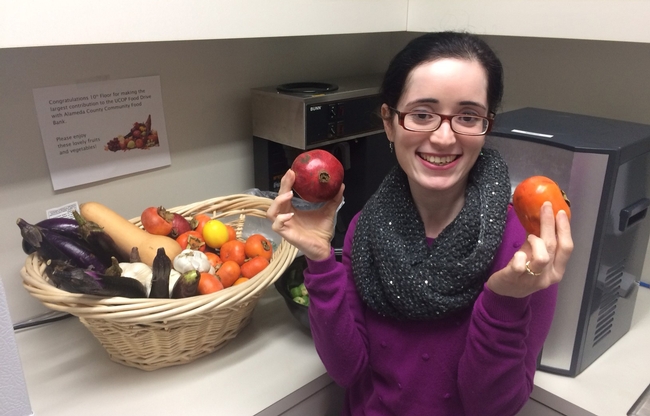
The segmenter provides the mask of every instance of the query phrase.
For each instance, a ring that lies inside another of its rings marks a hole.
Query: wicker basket
[[[297,253],[295,247],[283,240],[277,246],[270,263],[263,271],[247,282],[212,294],[180,299],[153,299],[145,298],[133,299],[118,297],[109,298],[71,293],[55,288],[44,274],[45,265],[40,257],[34,253],[28,256],[21,272],[24,287],[47,307],[75,315],[93,334],[106,350],[113,361],[144,370],[151,370],[187,363],[219,349],[232,339],[249,323],[253,310],[264,291],[276,280],[293,261]],[[187,217],[200,213],[208,213],[233,225],[240,239],[247,216],[264,218],[271,201],[267,198],[242,194],[216,198],[184,206],[168,209]],[[130,221],[141,227],[139,217]],[[235,220],[226,221],[227,217]]]

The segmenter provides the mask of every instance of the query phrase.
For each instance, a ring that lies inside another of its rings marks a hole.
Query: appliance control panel
[[[379,131],[384,127],[379,113],[380,99],[377,95],[346,100],[315,104],[307,104],[305,114],[305,139],[307,147],[337,139],[357,137]]]
[[[308,149],[383,132],[383,122],[380,116],[381,101],[379,91],[382,76],[371,75],[333,80],[336,87],[324,92],[316,91],[292,93],[274,86],[251,89],[253,136],[300,149]]]

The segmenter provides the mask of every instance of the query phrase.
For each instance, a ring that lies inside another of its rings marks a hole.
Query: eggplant
[[[46,262],[45,273],[57,288],[73,293],[112,297],[117,296],[131,298],[142,298],[146,297],[146,291],[143,285],[137,280],[133,278],[112,276],[103,274],[90,270],[72,266],[64,261],[56,260],[49,260]]]
[[[141,262],[141,258],[139,252],[139,250],[137,246],[134,246],[131,251],[130,255],[129,256],[129,262],[132,263]]]
[[[114,257],[111,258],[112,262],[112,263],[110,267],[106,268],[104,274],[118,277],[122,276],[122,274],[123,270],[119,264],[118,260]]]
[[[189,270],[181,275],[175,284],[172,290],[171,298],[177,299],[181,298],[185,298],[193,296],[198,295],[198,286],[200,278],[200,274],[195,270]]]
[[[29,255],[37,251],[35,247],[30,244],[24,239],[22,241],[22,248],[25,254]]]
[[[66,236],[76,240],[81,240],[81,236],[79,234],[79,225],[75,220],[67,218],[49,218],[41,221],[35,224],[36,226],[50,230]],[[24,239],[22,241],[22,250],[28,255],[36,251],[36,248]]]
[[[110,235],[107,234],[101,226],[94,222],[88,221],[75,210],[73,214],[78,225],[78,232],[82,239],[87,243],[93,252],[106,267],[110,267],[112,263],[111,257],[115,257],[120,262],[125,262],[129,260],[128,256],[122,253],[121,249],[117,245]]]
[[[33,247],[44,260],[61,260],[82,268],[90,268],[98,272],[103,273],[106,268],[103,264],[84,243],[45,228],[38,227],[29,223],[18,217],[17,224],[21,231],[21,235],[26,242]]]
[[[50,218],[41,221],[35,224],[38,227],[47,229],[72,238],[76,238],[81,239],[79,232],[79,225],[76,220],[68,218]]]
[[[157,249],[157,254],[154,259],[152,265],[152,275],[151,288],[149,296],[151,298],[170,298],[169,285],[169,280],[172,267],[172,262],[166,254],[163,247]]]

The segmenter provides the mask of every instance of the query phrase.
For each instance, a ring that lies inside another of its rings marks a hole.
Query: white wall
[[[621,42],[489,36],[485,39],[494,47],[504,64],[506,88],[504,102],[504,110],[529,106],[650,124],[650,43],[635,43]]]
[[[3,146],[0,156],[0,229],[5,229],[6,237],[0,241],[0,277],[7,293],[10,310],[14,322],[46,310],[22,288],[19,272],[25,257],[20,248],[20,235],[14,221],[20,216],[31,222],[44,218],[46,209],[74,201],[99,200],[129,218],[138,216],[143,208],[152,205],[171,207],[244,190],[253,186],[249,88],[307,79],[318,80],[383,71],[393,53],[415,34],[410,33],[373,34],[180,42],[171,42],[9,49],[0,49],[0,142]],[[160,74],[172,163],[171,167],[56,192],[52,188],[34,107],[32,89],[108,78],[117,79]],[[650,63],[650,44],[645,44],[486,36],[500,55],[506,69],[506,92],[504,110],[530,106],[650,123],[650,80],[645,74]],[[645,281],[649,279],[648,255],[644,272]]]

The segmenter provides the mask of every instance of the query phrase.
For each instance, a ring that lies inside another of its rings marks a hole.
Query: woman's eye
[[[434,115],[429,113],[411,113],[410,116],[414,121],[421,122],[427,122],[433,120]]]

